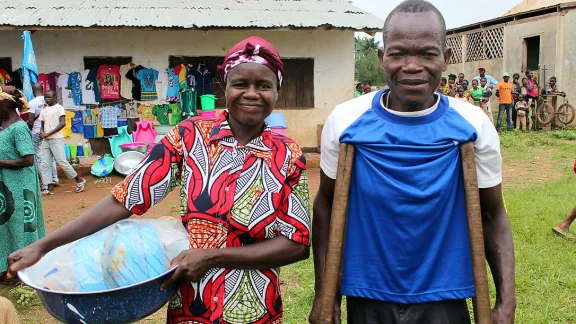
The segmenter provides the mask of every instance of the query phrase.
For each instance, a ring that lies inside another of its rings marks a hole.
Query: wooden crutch
[[[341,261],[347,213],[350,184],[353,164],[354,150],[353,146],[341,143],[337,176],[336,181],[330,228],[330,233],[323,277],[321,296],[320,323],[333,323],[333,309],[340,281]],[[470,241],[476,297],[474,303],[475,322],[479,324],[491,324],[492,322],[487,276],[479,195],[474,154],[474,146],[472,142],[467,142],[460,146],[466,197]]]

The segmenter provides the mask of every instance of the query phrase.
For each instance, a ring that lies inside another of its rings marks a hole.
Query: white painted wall
[[[354,77],[354,33],[349,31],[264,31],[260,30],[246,31],[165,31],[94,30],[90,31],[37,31],[32,37],[40,73],[53,71],[64,72],[80,71],[84,69],[83,56],[132,56],[134,63],[161,70],[167,68],[169,55],[204,56],[224,56],[230,47],[246,37],[254,35],[263,37],[275,45],[283,57],[313,57],[315,61],[314,85],[315,89],[315,109],[303,110],[282,110],[286,115],[288,126],[288,134],[303,147],[317,147],[317,125],[323,123],[334,107],[340,103],[352,98]],[[21,31],[0,31],[0,57],[12,57],[14,68],[20,67],[22,51]]]

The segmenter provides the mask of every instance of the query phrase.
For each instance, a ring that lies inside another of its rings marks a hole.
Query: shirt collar
[[[227,109],[218,116],[210,134],[209,142],[212,143],[219,140],[223,146],[231,148],[237,147],[239,146],[236,140],[228,122],[229,113]],[[269,125],[265,122],[264,130],[261,135],[257,137],[243,147],[249,150],[254,154],[267,160],[271,160],[272,146],[272,134]]]

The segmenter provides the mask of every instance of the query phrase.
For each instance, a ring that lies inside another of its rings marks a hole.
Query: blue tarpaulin
[[[32,89],[32,85],[36,83],[38,79],[38,71],[35,56],[34,49],[32,44],[31,35],[29,31],[24,31],[21,37],[24,41],[23,57],[22,62],[22,74],[23,92],[28,100],[32,100],[34,96]]]

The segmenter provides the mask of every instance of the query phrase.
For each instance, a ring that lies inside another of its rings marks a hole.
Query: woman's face
[[[266,117],[270,115],[275,105],[278,98],[278,78],[269,68],[263,65],[255,63],[243,63],[230,70],[228,74],[226,86],[226,105],[230,115],[235,121],[245,127],[261,127]]]
[[[474,88],[476,90],[478,86],[477,80],[476,82],[475,79],[472,83],[473,90]]]

